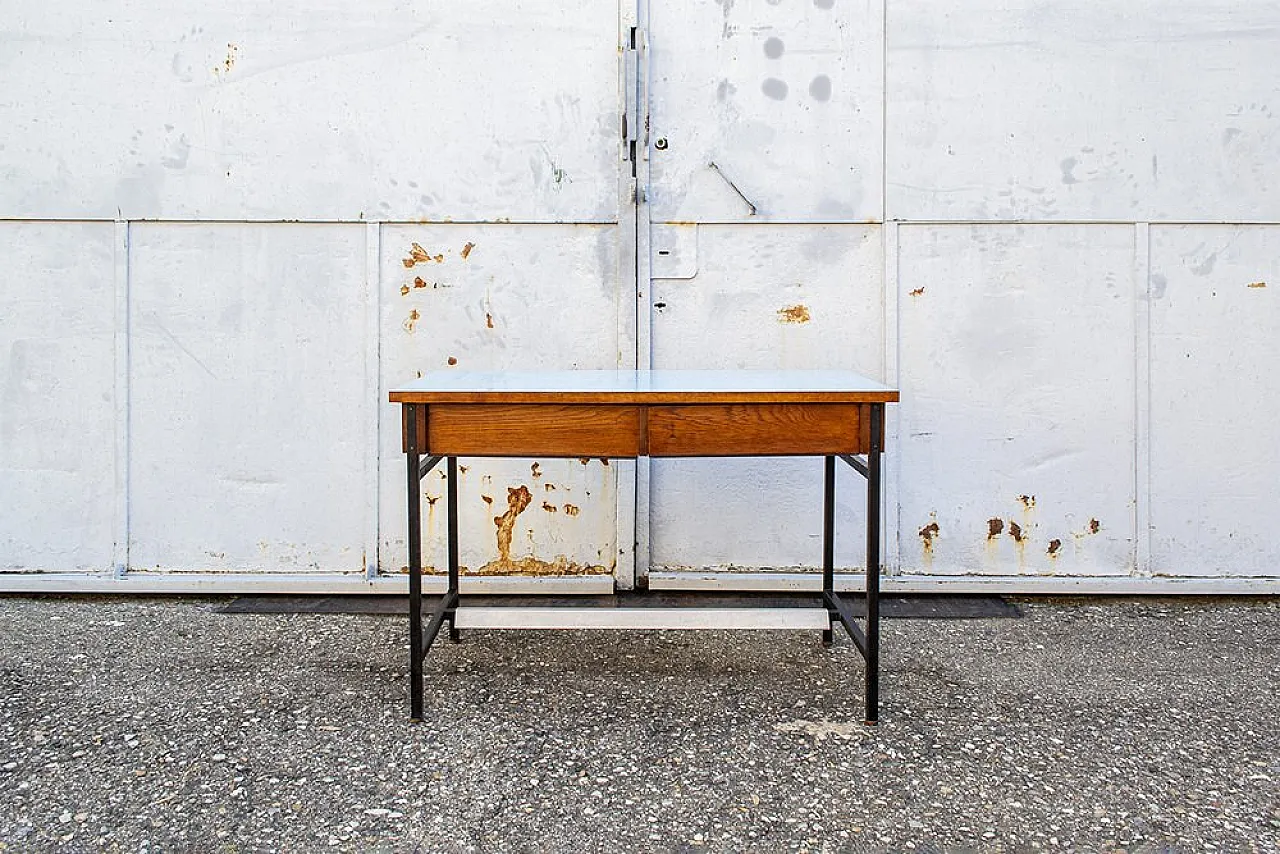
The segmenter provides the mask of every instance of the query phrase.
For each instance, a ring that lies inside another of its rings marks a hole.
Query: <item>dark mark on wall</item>
[[[992,518],[988,520],[988,539],[996,539],[1003,531],[1004,524],[1002,519],[998,518]]]
[[[1061,540],[1055,538],[1050,541],[1047,550],[1047,554],[1052,557],[1056,557],[1062,545]]]
[[[1023,532],[1021,527],[1018,523],[1010,521],[1009,526],[1009,533],[1015,542],[1019,543],[1023,542],[1024,538]]]

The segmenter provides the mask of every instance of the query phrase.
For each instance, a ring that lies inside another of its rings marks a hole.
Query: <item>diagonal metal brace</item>
[[[443,458],[443,456],[436,455],[425,457],[420,461],[418,475],[419,479],[425,477]]]
[[[823,591],[822,596],[829,610],[834,611],[834,615],[844,627],[865,659],[867,655],[867,647],[865,635],[856,623],[856,619],[848,605],[833,592],[829,591]]]
[[[869,476],[869,470],[866,461],[857,456],[847,455],[839,455],[840,458],[861,474],[864,478]]]
[[[450,614],[456,609],[459,597],[457,591],[451,591],[444,594],[432,614],[431,620],[423,634],[423,653],[424,657],[439,633],[446,619],[450,618]]]

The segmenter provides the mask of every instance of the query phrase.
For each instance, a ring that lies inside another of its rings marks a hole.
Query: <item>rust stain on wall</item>
[[[556,485],[551,483],[545,483],[544,486],[545,491],[549,492],[557,489]]]
[[[407,285],[402,285],[400,292],[401,292],[402,296],[408,295],[410,291],[410,287],[406,284]]]
[[[531,463],[531,471],[532,477],[537,478],[541,476],[540,464],[537,462]]]
[[[1256,289],[1261,289],[1267,287],[1266,282],[1259,281],[1248,284],[1247,288]]]
[[[511,555],[513,534],[517,519],[528,507],[532,501],[532,494],[526,485],[508,489],[507,511],[493,518],[497,531],[498,557],[469,574],[480,575],[515,575],[538,576],[561,575],[593,575],[604,574],[608,571],[602,566],[573,563],[566,556],[560,555],[550,561],[541,560],[531,555],[515,559]],[[543,503],[543,509],[555,513],[556,507]]]
[[[581,457],[577,459],[581,464],[585,466],[589,464],[589,458]]]
[[[1009,526],[1009,533],[1016,543],[1022,543],[1024,539],[1022,528],[1017,522],[1010,521]]]
[[[494,326],[493,317],[491,313],[486,312],[486,327],[493,330]]]
[[[415,309],[410,311],[410,313],[403,325],[403,327],[407,332],[412,333],[417,322],[420,318],[420,313]]]
[[[441,253],[434,255],[429,254],[419,243],[413,242],[411,246],[409,257],[404,258],[402,262],[405,268],[411,268],[420,263],[426,263],[430,262],[443,263],[444,255]]]
[[[528,506],[532,499],[531,493],[526,486],[522,485],[516,488],[508,488],[508,508],[502,516],[494,517],[493,521],[497,528],[497,544],[500,562],[509,564],[511,560],[510,554],[513,531],[516,519]]]
[[[1055,538],[1050,541],[1047,550],[1047,554],[1051,557],[1056,558],[1061,548],[1062,543],[1060,539]]]
[[[1099,521],[1095,518],[1091,518],[1088,525],[1088,530],[1090,534],[1097,534],[1100,529],[1100,525]]]
[[[558,508],[554,505],[546,501],[542,502],[542,509],[547,512],[552,513],[558,512]]]
[[[923,295],[925,291],[925,287],[921,287],[913,289],[908,294],[913,297],[917,297]]]
[[[467,242],[464,246],[461,251],[461,256],[464,260],[468,258],[470,253],[474,249],[476,244],[472,242]]]
[[[992,518],[988,520],[988,539],[992,540],[996,538],[1002,533],[1004,524],[1000,518]]]
[[[428,287],[427,282],[420,277],[415,277],[413,281],[413,287],[417,289],[424,289]]]
[[[919,534],[923,542],[926,551],[931,553],[934,539],[940,532],[940,527],[936,521],[933,521],[920,529]]]
[[[580,509],[576,506],[572,504],[565,504],[563,509],[566,515],[573,517],[579,516]]]
[[[447,364],[451,366],[455,366],[458,362],[457,358],[453,356],[449,356],[447,359]]]
[[[492,505],[493,501],[492,497],[488,495],[482,494],[481,497],[483,501],[487,504]]]
[[[802,304],[781,308],[777,312],[780,322],[787,323],[803,324],[809,322],[811,318],[808,308]]]
[[[1018,499],[1026,509],[1030,509],[1034,507],[1036,503],[1036,497],[1033,495],[1020,495]]]

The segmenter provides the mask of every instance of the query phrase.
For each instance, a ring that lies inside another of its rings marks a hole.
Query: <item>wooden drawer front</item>
[[[639,406],[566,405],[434,404],[428,410],[428,449],[431,454],[479,456],[636,457],[641,451],[642,412]]]
[[[648,409],[648,451],[650,456],[720,456],[854,454],[866,451],[858,404],[764,404],[760,405],[713,405],[653,406]]]

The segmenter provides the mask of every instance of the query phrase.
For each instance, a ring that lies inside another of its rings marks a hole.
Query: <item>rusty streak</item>
[[[931,549],[934,537],[940,533],[940,528],[937,522],[933,521],[919,530],[919,535],[924,542],[926,549]]]
[[[491,313],[486,312],[486,327],[493,330],[494,326],[493,317]]]
[[[1003,529],[1003,521],[999,518],[992,518],[988,520],[988,539],[994,539],[1002,533]]]
[[[526,486],[522,485],[516,488],[508,488],[508,508],[504,514],[493,519],[494,523],[497,528],[497,544],[499,555],[498,561],[503,564],[511,564],[511,542],[516,519],[528,506],[532,499],[531,493]]]

